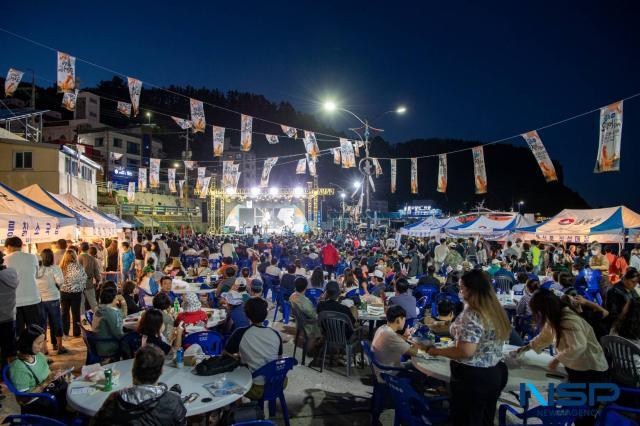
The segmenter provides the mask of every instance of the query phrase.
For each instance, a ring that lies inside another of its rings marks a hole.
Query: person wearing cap
[[[227,318],[229,318],[227,325],[228,332],[231,333],[240,328],[247,327],[251,324],[250,323],[244,311],[244,302],[242,294],[234,290],[231,290],[223,295],[222,302],[227,310]]]
[[[341,313],[347,315],[353,325],[355,326],[356,320],[351,311],[346,305],[341,304],[338,300],[341,293],[339,284],[335,281],[329,281],[325,287],[325,291],[323,296],[324,300],[320,301],[317,306],[317,313],[319,314],[324,311],[335,312]],[[349,331],[346,336],[347,338],[351,337],[351,332]]]
[[[250,298],[262,298],[263,296],[263,284],[261,280],[257,279],[253,279],[250,284],[249,288]]]
[[[183,308],[183,312],[179,313],[177,317],[177,322],[183,322],[187,325],[194,325],[202,322],[202,323],[206,324],[208,320],[206,313],[201,309],[202,305],[196,293],[186,293],[182,306]]]

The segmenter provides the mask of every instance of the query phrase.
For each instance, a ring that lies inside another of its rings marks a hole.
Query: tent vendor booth
[[[442,218],[438,218],[431,216],[421,221],[405,226],[400,229],[400,234],[413,237],[422,237],[426,238],[443,236],[447,229],[458,226],[462,224],[456,217]]]
[[[493,219],[486,216],[481,216],[474,220],[457,226],[451,227],[446,230],[447,236],[459,238],[481,237],[486,240],[499,241],[521,237],[518,232],[518,228],[536,225],[533,221],[520,214],[514,214],[512,215]]]

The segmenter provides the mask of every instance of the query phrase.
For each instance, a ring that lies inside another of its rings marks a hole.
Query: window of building
[[[114,138],[113,141],[113,146],[116,148],[121,148],[123,147],[123,143],[122,139],[118,138]]]
[[[136,142],[127,141],[127,153],[130,154],[139,155],[140,153],[140,145]]]
[[[79,172],[78,166],[78,162],[66,156],[65,161],[65,171],[67,174],[71,174],[73,176],[78,176]]]
[[[102,137],[98,138],[95,138],[94,143],[95,147],[103,147],[104,145],[104,138]]]
[[[86,180],[90,182],[92,181],[93,177],[93,171],[90,167],[86,166],[83,165],[81,168],[81,175],[82,179]]]
[[[94,112],[90,111],[89,114],[90,118],[91,117],[97,118],[97,114]]]
[[[139,160],[132,159],[128,158],[127,161],[127,167],[139,167]]]
[[[32,169],[32,152],[14,152],[14,169]]]

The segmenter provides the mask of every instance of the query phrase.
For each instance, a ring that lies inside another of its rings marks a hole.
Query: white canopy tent
[[[461,222],[456,217],[442,218],[436,218],[432,216],[421,221],[404,227],[400,229],[400,234],[403,235],[415,237],[427,237],[438,236],[444,233],[449,228],[461,225]]]
[[[447,235],[453,237],[469,237],[480,236],[487,240],[503,240],[507,238],[516,231],[517,227],[530,226],[536,223],[520,214],[514,214],[511,216],[506,216],[502,219],[493,219],[486,216],[481,216],[474,220],[447,230]]]
[[[117,236],[118,228],[117,223],[96,210],[87,205],[79,199],[68,193],[64,194],[50,194],[58,201],[74,211],[79,215],[85,218],[90,219],[93,223],[91,230],[86,231],[88,235],[84,238],[96,238],[113,237]]]
[[[71,215],[52,210],[33,201],[0,182],[0,243],[3,244],[7,237],[17,236],[21,238],[24,243],[50,242],[60,239],[76,239],[76,219]]]
[[[135,225],[123,219],[118,217],[118,216],[108,213],[101,213],[106,216],[111,220],[116,222],[118,228],[135,228]]]

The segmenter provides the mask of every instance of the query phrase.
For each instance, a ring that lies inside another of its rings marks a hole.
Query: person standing
[[[4,264],[4,255],[0,251],[0,298],[3,302],[0,306],[0,355],[2,359],[2,367],[16,354],[15,326],[16,310],[16,292],[19,282],[17,272],[12,268],[7,268]]]
[[[235,246],[231,242],[229,238],[225,238],[223,243],[220,249],[221,252],[223,257],[229,257],[233,258],[233,254],[235,253]]]
[[[329,278],[331,278],[331,274],[333,274],[338,263],[340,258],[339,254],[335,246],[333,245],[331,240],[327,240],[326,245],[322,249],[320,255],[322,259],[323,265],[325,270],[329,274]]]
[[[159,239],[156,239],[156,242],[159,249],[159,264],[157,270],[163,270],[170,252],[170,250],[166,242],[166,238],[163,234]]]
[[[100,265],[97,259],[89,254],[89,244],[86,242],[82,242],[80,247],[81,249],[81,253],[78,257],[78,261],[85,271],[87,277],[87,281],[83,293],[83,300],[81,306],[81,312],[85,312],[87,303],[91,310],[95,312],[98,307],[95,288],[100,284],[101,280]]]
[[[80,337],[80,330],[78,324],[81,320],[80,315],[80,307],[82,299],[82,295],[87,281],[87,277],[84,269],[78,262],[76,252],[68,248],[61,262],[60,267],[63,273],[64,281],[63,285],[60,287],[63,330],[64,335],[69,335],[70,325],[70,316],[73,316],[73,337]]]
[[[446,239],[442,238],[439,245],[434,248],[434,260],[436,268],[439,268],[444,262],[449,252],[449,249],[446,243]]]
[[[59,239],[56,243],[57,250],[54,254],[54,264],[59,265],[66,251],[67,247],[67,241],[64,239]]]
[[[122,253],[120,263],[122,282],[135,279],[135,255],[131,249],[128,241],[124,241],[121,245],[122,249]]]
[[[5,246],[8,253],[5,257],[5,263],[8,268],[12,268],[17,272],[18,276],[19,284],[16,291],[16,334],[19,334],[26,327],[33,324],[38,325],[42,324],[41,311],[41,298],[36,281],[36,276],[38,269],[38,261],[35,255],[28,253],[22,252],[22,240],[18,237],[10,237],[5,240]]]
[[[44,316],[42,324],[46,336],[47,324],[50,332],[50,340],[54,350],[57,350],[59,355],[67,353],[67,349],[63,347],[62,340],[62,327],[59,286],[64,283],[64,277],[59,266],[54,264],[54,255],[51,249],[44,249],[41,253],[41,263],[36,278],[42,301],[43,312]],[[45,354],[48,353],[45,346]]]

